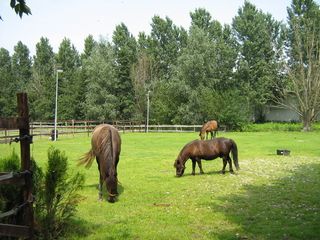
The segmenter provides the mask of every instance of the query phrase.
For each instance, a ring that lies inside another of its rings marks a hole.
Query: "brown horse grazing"
[[[210,131],[211,137],[211,139],[217,136],[216,135],[216,134],[218,130],[218,125],[217,121],[213,120],[209,121],[204,124],[203,125],[200,131],[199,135],[201,140],[204,140],[205,136],[206,133],[206,139],[208,139],[208,134]],[[213,133],[214,131],[214,135]]]
[[[224,174],[227,163],[229,163],[229,168],[231,173],[233,173],[232,163],[229,154],[232,153],[233,159],[234,164],[237,170],[239,170],[238,157],[238,152],[236,143],[232,139],[222,138],[213,138],[215,139],[203,141],[201,140],[196,140],[192,141],[184,146],[180,152],[175,162],[174,161],[174,166],[176,169],[176,176],[182,176],[185,169],[185,164],[189,157],[192,161],[192,175],[195,175],[195,166],[197,162],[201,174],[204,174],[201,163],[201,159],[208,160],[212,160],[218,157],[223,158],[223,166],[222,173]]]
[[[117,177],[117,165],[119,161],[119,157],[121,149],[121,141],[120,136],[117,129],[110,125],[106,124],[102,124],[95,127],[92,137],[91,142],[92,147],[90,151],[83,155],[83,156],[79,161],[79,165],[85,165],[86,168],[89,168],[92,164],[94,158],[95,156],[100,174],[99,189],[99,200],[102,200],[102,187],[104,182],[106,183],[106,187],[108,194],[108,201],[114,203],[117,195],[118,195],[117,186],[118,182]]]

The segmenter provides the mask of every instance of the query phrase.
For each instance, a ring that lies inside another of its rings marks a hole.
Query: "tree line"
[[[190,13],[191,24],[188,30],[176,25],[169,17],[162,18],[158,16],[152,17],[150,34],[141,31],[135,38],[124,23],[117,25],[110,40],[102,38],[96,40],[91,34],[85,39],[83,52],[79,53],[68,38],[63,39],[56,54],[50,44],[49,39],[43,36],[36,45],[36,54],[31,58],[28,47],[19,41],[14,48],[12,57],[8,50],[0,47],[0,116],[15,115],[15,97],[17,91],[26,91],[29,96],[31,120],[46,120],[54,118],[55,100],[55,87],[58,68],[64,71],[58,75],[59,79],[58,115],[60,119],[115,120],[128,120],[145,121],[147,109],[147,93],[150,92],[150,123],[171,124],[200,124],[209,119],[215,119],[231,128],[239,128],[249,121],[260,122],[265,121],[265,107],[268,103],[281,105],[291,108],[299,114],[306,130],[310,129],[311,123],[316,117],[320,110],[319,48],[320,16],[319,6],[312,0],[293,0],[288,10],[288,22],[284,23],[277,21],[269,13],[265,13],[246,0],[230,25],[221,23],[213,18],[206,9],[200,8]],[[308,95],[307,99],[288,105],[283,101],[289,94],[299,100],[303,96]],[[310,81],[314,82],[306,92],[301,91],[310,85]]]

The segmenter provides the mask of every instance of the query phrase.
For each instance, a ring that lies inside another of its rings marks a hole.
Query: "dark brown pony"
[[[117,129],[110,125],[106,124],[102,124],[95,127],[92,137],[91,142],[92,147],[90,151],[83,155],[83,156],[79,161],[79,165],[85,165],[86,168],[89,168],[92,164],[94,158],[95,156],[97,162],[100,175],[99,188],[99,199],[102,200],[102,187],[104,182],[106,183],[106,187],[108,194],[108,201],[114,203],[117,195],[118,195],[117,186],[118,182],[117,177],[117,165],[119,161],[119,157],[121,149],[121,141],[120,136]]]
[[[236,143],[232,139],[222,138],[213,138],[215,139],[202,141],[203,140],[196,140],[192,141],[184,146],[180,152],[175,162],[174,161],[174,166],[176,169],[176,176],[182,176],[185,169],[185,164],[189,157],[192,161],[192,175],[195,175],[195,167],[197,162],[201,174],[204,174],[201,163],[201,159],[208,160],[212,160],[218,157],[223,158],[223,166],[222,173],[224,174],[227,163],[229,163],[229,168],[231,173],[233,173],[232,163],[229,154],[232,153],[233,159],[234,164],[237,170],[239,170],[238,157],[238,152]]]
[[[211,137],[211,139],[217,136],[216,135],[216,134],[218,130],[218,125],[217,121],[213,120],[209,121],[204,124],[203,125],[200,131],[199,135],[201,140],[204,140],[205,136],[206,133],[206,139],[208,139],[208,134],[210,131]],[[213,133],[214,131],[214,135]]]

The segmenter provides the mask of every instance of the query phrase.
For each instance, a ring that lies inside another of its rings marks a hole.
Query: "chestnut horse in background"
[[[189,157],[192,161],[192,175],[195,175],[195,167],[197,162],[201,174],[204,174],[201,163],[201,159],[207,160],[211,160],[215,159],[219,157],[223,159],[223,166],[222,173],[224,174],[227,163],[229,163],[229,168],[231,173],[233,173],[232,163],[229,154],[232,153],[233,161],[235,166],[237,170],[239,170],[238,157],[238,151],[236,143],[232,139],[224,138],[213,138],[215,139],[205,141],[199,140],[195,140],[190,142],[183,147],[174,163],[174,167],[176,168],[176,176],[182,176],[185,169],[185,164]]]
[[[112,203],[115,202],[116,196],[118,195],[117,186],[118,182],[117,175],[117,166],[119,161],[119,157],[121,149],[121,141],[120,136],[117,129],[110,125],[106,124],[102,124],[95,127],[92,137],[91,142],[91,150],[82,156],[82,157],[79,161],[78,165],[85,165],[86,169],[91,167],[94,157],[95,157],[98,165],[98,169],[100,173],[99,190],[99,200],[102,200],[102,187],[104,182],[106,183],[106,187],[108,195],[108,201]]]
[[[204,141],[205,135],[206,133],[206,139],[208,139],[208,134],[210,131],[211,137],[211,139],[217,136],[216,135],[216,134],[218,130],[218,125],[217,121],[213,120],[209,121],[204,124],[203,125],[200,131],[199,135],[202,141],[203,139]],[[214,131],[214,135],[213,133]]]

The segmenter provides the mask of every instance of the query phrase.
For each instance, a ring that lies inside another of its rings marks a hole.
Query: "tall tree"
[[[88,119],[98,120],[102,121],[109,120],[117,120],[119,115],[118,109],[118,105],[119,101],[117,97],[115,89],[116,85],[116,75],[113,64],[115,59],[113,54],[113,50],[110,44],[104,41],[100,41],[93,49],[91,56],[83,61],[83,69],[85,72],[86,80],[86,84],[85,99],[83,107],[85,111],[85,117]]]
[[[9,52],[9,51],[3,48],[0,48],[0,87],[1,85],[0,92],[0,116],[12,116],[17,113],[15,112],[16,107],[16,103],[12,101],[12,95],[11,97],[13,90],[13,77],[11,59]]]
[[[65,38],[61,43],[59,47],[59,50],[56,56],[56,60],[57,66],[61,67],[63,73],[59,74],[59,97],[58,102],[59,108],[59,113],[60,119],[81,119],[83,115],[83,109],[81,108],[79,103],[83,100],[82,98],[84,89],[82,89],[83,84],[82,80],[83,80],[80,76],[81,67],[80,57],[77,51],[74,46],[69,39]]]
[[[34,56],[33,73],[33,77],[31,82],[29,86],[29,91],[30,95],[29,99],[31,103],[31,113],[32,117],[36,120],[46,120],[54,118],[55,88],[54,67],[54,53],[52,48],[47,38],[41,37],[40,41],[36,45],[36,55]]]
[[[137,45],[135,39],[129,31],[125,24],[121,23],[123,24],[117,25],[112,37],[113,41],[113,45],[115,60],[115,66],[114,66],[117,79],[117,86],[116,93],[119,99],[119,111],[121,119],[129,119],[133,116],[134,112],[134,98],[133,81],[131,77],[131,69],[133,65],[136,61],[136,57]]]
[[[320,12],[319,5],[312,0],[293,0],[290,8],[288,8],[289,22],[289,41],[288,41],[290,61],[289,62],[289,83],[283,92],[285,98],[295,97],[292,101],[283,102],[278,99],[278,103],[295,111],[301,118],[303,125],[303,130],[310,131],[312,123],[320,113]]]
[[[29,83],[31,78],[32,72],[32,68],[31,70],[32,63],[31,59],[29,55],[29,51],[28,46],[24,45],[20,40],[15,47],[14,45],[14,53],[12,57],[12,66],[14,70],[14,74],[15,90],[16,92],[21,91],[26,91],[26,87]]]
[[[212,39],[213,41],[218,38],[222,36],[222,28],[220,22],[217,21],[213,19],[212,18],[211,14],[206,10],[202,8],[200,8],[190,13],[191,20],[192,18],[191,26],[196,26],[201,29],[205,31]]]
[[[263,13],[261,10],[257,10],[255,6],[247,1],[245,1],[244,6],[238,10],[238,14],[233,20],[232,24],[238,43],[240,52],[239,53],[237,70],[238,80],[243,90],[247,96],[253,110],[256,121],[264,121],[263,106],[272,95],[273,93],[274,80],[277,79],[280,81],[279,74],[282,70],[281,65],[284,40],[283,29],[283,25],[279,22],[273,19],[271,15]]]
[[[131,77],[132,75],[134,93],[135,97],[135,109],[136,109],[134,118],[138,120],[143,120],[146,115],[146,110],[147,106],[146,101],[146,94],[151,90],[152,68],[152,60],[150,56],[151,55],[148,55],[146,51],[142,50],[140,52],[139,50],[137,62],[133,65],[132,70]]]
[[[158,69],[155,72],[156,76],[154,77],[157,79],[163,79],[167,80],[170,79],[173,73],[173,67],[176,63],[177,59],[180,54],[182,48],[185,47],[187,39],[187,32],[181,26],[180,28],[173,24],[172,20],[167,17],[163,19],[158,16],[153,16],[151,25],[152,29],[151,32],[152,46],[151,46],[153,58]]]
[[[97,43],[94,39],[92,35],[88,35],[84,41],[84,50],[82,54],[81,55],[81,60],[86,59],[90,56],[93,51],[93,50]]]

